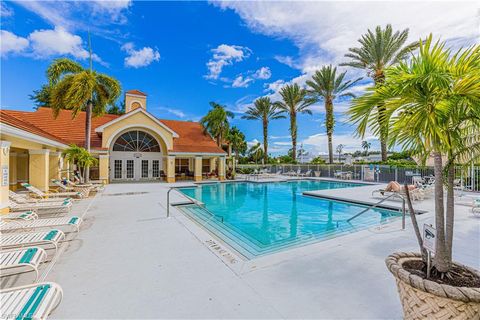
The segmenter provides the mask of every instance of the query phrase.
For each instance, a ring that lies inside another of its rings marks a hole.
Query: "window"
[[[142,178],[148,178],[148,166],[149,168],[148,162],[150,161],[146,160],[142,160],[141,163],[141,174]]]
[[[119,151],[142,152],[161,152],[160,147],[156,139],[151,135],[145,132],[141,131],[130,131],[121,135],[115,142],[113,147],[113,151]]]
[[[159,160],[153,160],[152,165],[152,174],[153,178],[158,178],[160,176],[159,167]]]
[[[175,159],[175,172],[178,173],[185,173],[189,171],[189,160],[187,159]]]
[[[129,179],[133,179],[134,177],[134,160],[126,160],[126,178]]]
[[[122,160],[115,160],[114,163],[114,178],[117,179],[121,179],[122,177]]]
[[[210,171],[210,159],[202,159],[202,173],[210,173],[211,169]]]

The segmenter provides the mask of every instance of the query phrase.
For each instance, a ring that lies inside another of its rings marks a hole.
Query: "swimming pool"
[[[266,183],[220,183],[199,185],[198,187],[178,189],[184,194],[204,204],[191,204],[177,207],[189,217],[203,226],[210,232],[222,240],[248,259],[296,246],[331,238],[388,222],[401,216],[398,211],[376,208],[370,210],[349,222],[345,221],[367,207],[357,204],[312,197],[301,195],[304,191],[327,189],[346,188],[345,193],[354,192],[354,188],[362,184],[342,182],[303,180],[288,182]]]

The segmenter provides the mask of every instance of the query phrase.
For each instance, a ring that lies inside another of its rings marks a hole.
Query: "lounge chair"
[[[61,288],[58,284],[51,282],[43,282],[0,290],[0,304],[2,307],[2,319],[46,319],[51,312],[59,305],[63,297],[63,292]]]
[[[74,188],[72,187],[74,186],[67,186],[63,184],[60,180],[55,179],[51,179],[51,182],[57,187],[64,192],[72,192]]]
[[[38,218],[38,214],[36,212],[32,211],[20,211],[18,212],[13,212],[6,214],[0,216],[0,219],[5,220],[21,220],[25,221],[37,219]]]
[[[14,212],[23,211],[30,211],[28,210],[34,211],[39,215],[49,215],[47,214],[55,215],[59,215],[64,214],[70,212],[72,206],[72,202],[68,201],[50,202],[26,203],[18,203],[14,201],[10,201],[9,206],[10,210]]]
[[[35,195],[40,198],[45,198],[54,197],[56,198],[61,197],[66,198],[68,197],[83,198],[83,193],[79,192],[50,192],[46,193],[35,187],[27,183],[22,183],[21,185],[26,188],[29,192]]]
[[[312,173],[312,170],[307,170],[306,172],[298,174],[300,175],[298,176],[306,177],[310,177]]]
[[[59,199],[61,198],[49,198],[45,199],[41,198],[31,198],[26,194],[22,194],[9,190],[9,198],[14,201],[18,203],[29,203],[50,202],[60,202],[74,200],[70,198]]]
[[[19,248],[31,246],[53,246],[56,252],[58,247],[59,242],[65,239],[65,235],[61,230],[54,229],[54,230],[38,232],[26,233],[14,233],[5,235],[5,234],[0,237],[0,247],[2,250],[7,249]]]
[[[94,189],[97,191],[103,190],[105,186],[103,182],[100,180],[90,180],[90,182],[88,183],[92,184],[93,189]],[[69,187],[75,187],[76,185],[77,184],[68,179],[65,179]],[[164,175],[165,177],[167,176],[165,175]]]
[[[38,269],[39,265],[45,261],[47,257],[47,255],[44,249],[37,247],[31,247],[33,248],[18,249],[7,251],[0,252],[0,263],[1,277],[14,274],[16,273],[6,272],[4,271],[24,269],[24,267],[32,268],[36,274],[35,281],[37,281],[39,274]]]
[[[78,217],[74,216],[72,217],[64,217],[44,219],[39,219],[27,221],[17,221],[19,220],[11,221],[0,221],[0,231],[4,232],[7,231],[13,231],[29,229],[50,228],[60,228],[64,229],[73,228],[78,233],[82,219]]]

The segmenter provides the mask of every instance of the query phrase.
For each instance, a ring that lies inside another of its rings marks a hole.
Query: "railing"
[[[418,176],[425,177],[434,175],[433,167],[395,167],[387,165],[347,165],[337,164],[327,165],[305,164],[284,164],[262,165],[246,165],[238,164],[237,171],[242,170],[267,169],[270,173],[274,173],[281,169],[284,174],[284,172],[301,170],[302,174],[312,169],[312,177],[339,178],[338,172],[347,173],[342,176],[348,179],[371,182],[387,183],[391,181],[397,181],[401,184],[408,183],[412,183],[412,176]],[[480,166],[471,166],[469,167],[455,167],[455,177],[464,189],[469,191],[480,192]]]

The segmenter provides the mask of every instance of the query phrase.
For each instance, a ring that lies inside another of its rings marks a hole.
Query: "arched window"
[[[113,151],[148,152],[161,152],[160,147],[156,139],[151,135],[145,132],[141,131],[130,131],[121,135],[115,142],[113,147]]]

